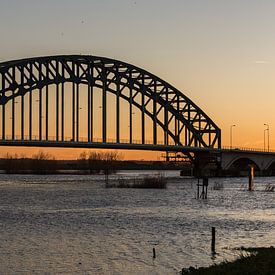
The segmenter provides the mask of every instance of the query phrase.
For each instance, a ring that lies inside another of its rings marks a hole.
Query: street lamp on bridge
[[[235,125],[231,125],[230,128],[230,149],[232,149],[232,144],[233,136],[233,132],[232,134],[233,130],[232,132],[233,127],[237,126],[234,124]]]
[[[267,130],[268,129],[264,129],[264,152],[266,149],[266,144],[265,139],[266,141],[265,134]]]
[[[264,130],[264,150],[265,148],[265,131],[267,131],[267,150],[269,153],[269,124],[265,124],[267,123],[263,124],[268,127]]]

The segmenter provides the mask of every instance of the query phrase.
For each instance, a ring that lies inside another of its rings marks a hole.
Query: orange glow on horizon
[[[20,156],[25,157],[31,157],[40,151],[47,152],[56,159],[65,160],[72,160],[77,159],[82,152],[86,152],[97,151],[97,152],[104,151],[115,151],[119,153],[123,160],[163,160],[162,155],[163,157],[163,152],[150,151],[132,150],[116,150],[110,149],[106,150],[102,149],[95,149],[67,148],[33,147],[12,147],[2,146],[1,151],[0,158],[4,158],[8,154]]]

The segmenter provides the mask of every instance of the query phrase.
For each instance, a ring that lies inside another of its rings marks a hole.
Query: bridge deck
[[[176,145],[154,144],[150,141],[144,144],[137,140],[130,143],[126,141],[123,141],[119,143],[115,142],[115,140],[108,140],[104,142],[100,139],[92,142],[88,142],[81,138],[80,141],[73,141],[69,139],[62,141],[58,141],[53,139],[47,140],[41,140],[33,138],[32,140],[10,139],[0,139],[0,146],[10,146],[33,147],[53,147],[72,148],[76,148],[115,149],[138,150],[161,151],[165,151],[188,153],[204,152],[219,153],[231,153],[250,154],[271,155],[275,155],[275,151],[268,151],[259,149],[247,148],[238,148],[222,147],[221,149],[208,147],[209,148],[201,147],[186,146]]]

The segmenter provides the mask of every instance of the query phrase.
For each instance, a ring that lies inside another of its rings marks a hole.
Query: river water
[[[207,200],[196,200],[196,180],[180,178],[178,171],[163,171],[168,180],[167,189],[129,189],[105,188],[104,176],[86,175],[49,175],[45,176],[23,175],[0,175],[0,274],[177,274],[183,267],[196,266],[205,266],[225,260],[233,260],[240,252],[234,248],[245,246],[266,246],[275,245],[275,192],[263,192],[267,183],[275,185],[275,178],[255,178],[255,192],[246,191],[248,178],[222,178],[210,179]],[[154,171],[146,172],[122,171],[115,175],[110,176],[110,181],[116,181],[120,178],[141,178],[145,173],[154,174]],[[217,255],[213,257],[210,250],[212,225],[216,227]],[[222,190],[212,190],[215,183],[223,184]],[[151,257],[153,246],[156,250],[156,258]]]

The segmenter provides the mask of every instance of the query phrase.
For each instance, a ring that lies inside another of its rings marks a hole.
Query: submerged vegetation
[[[95,174],[102,173],[102,172],[107,175],[113,173],[117,170],[117,162],[122,159],[122,155],[115,151],[103,152],[98,152],[94,151],[89,153],[84,151],[80,154],[78,159],[79,169],[85,169],[90,171],[90,174]]]
[[[192,267],[182,270],[181,275],[189,274],[192,275],[221,275],[219,274],[228,275],[242,275],[246,274],[253,275],[268,275],[275,274],[275,250],[274,246],[269,248],[253,248],[241,249],[250,253],[250,256],[240,256],[240,258],[233,262],[224,262],[220,264],[208,267],[204,267],[196,268]]]
[[[106,187],[109,188],[131,188],[156,189],[165,189],[167,185],[167,180],[164,176],[160,175],[155,175],[157,176],[146,176],[143,178],[126,179],[120,178],[117,182],[111,183],[108,180],[106,183]]]
[[[224,187],[222,182],[214,182],[213,189],[214,190],[222,190],[223,188]]]
[[[270,183],[265,186],[265,191],[268,192],[274,192],[275,190],[275,186],[270,184]]]

